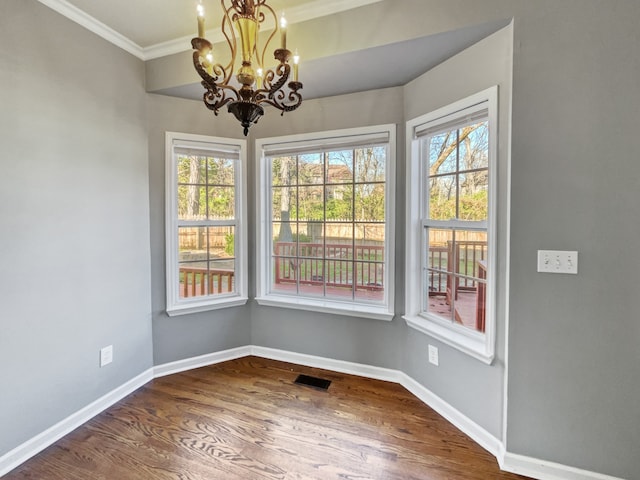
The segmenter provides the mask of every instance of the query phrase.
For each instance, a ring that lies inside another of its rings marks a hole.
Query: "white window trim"
[[[165,132],[165,210],[166,258],[166,311],[169,316],[175,316],[243,305],[248,302],[248,277],[247,273],[248,255],[246,224],[246,175],[245,168],[247,156],[246,140],[232,139],[174,132]],[[236,196],[236,217],[235,236],[236,240],[235,257],[235,275],[236,293],[211,297],[193,297],[180,300],[178,282],[179,275],[178,262],[177,179],[177,170],[174,165],[173,154],[173,146],[175,141],[192,142],[199,142],[203,144],[227,145],[239,150],[239,159],[235,172]]]
[[[407,188],[406,237],[406,272],[405,313],[403,317],[409,326],[487,364],[491,364],[495,357],[496,317],[497,231],[497,189],[498,111],[498,87],[494,86],[481,92],[429,113],[408,121],[406,125],[406,146],[407,158],[406,181]],[[424,128],[425,124],[450,121],[456,114],[475,107],[479,110],[488,108],[489,130],[489,218],[487,227],[489,255],[487,286],[486,321],[484,334],[442,319],[435,315],[422,312],[422,298],[423,290],[422,279],[423,251],[422,244],[424,208],[421,201],[425,186],[423,180],[423,164],[419,149],[419,141],[415,137],[415,132]]]
[[[392,219],[395,211],[395,168],[396,146],[396,124],[374,126],[267,138],[256,140],[256,151],[255,158],[257,190],[256,209],[258,220],[256,253],[257,263],[257,292],[256,301],[261,305],[312,311],[379,320],[390,321],[394,318],[395,232],[395,224]],[[354,302],[343,302],[331,299],[317,299],[280,295],[270,292],[270,252],[268,251],[271,235],[270,214],[271,210],[270,190],[267,186],[270,174],[264,154],[266,145],[291,145],[297,142],[322,144],[324,140],[333,138],[374,135],[378,133],[388,134],[389,142],[389,151],[386,168],[385,226],[386,232],[385,265],[385,304],[380,306]]]

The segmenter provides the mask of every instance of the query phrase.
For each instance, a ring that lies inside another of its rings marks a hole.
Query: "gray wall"
[[[639,1],[551,1],[541,2],[524,2],[522,14],[516,17],[514,33],[511,253],[508,431],[507,450],[629,479],[640,479],[640,401],[640,324],[637,310],[640,225],[638,219],[640,176],[637,123],[640,110]],[[536,249],[579,250],[579,272],[578,276],[536,274]]]
[[[215,117],[201,102],[148,94],[147,111],[149,122],[149,189],[151,240],[151,256],[154,363],[157,365],[250,344],[251,340],[249,306],[237,307],[172,317],[166,315],[165,244],[165,132],[169,131],[237,138],[242,133],[234,118],[225,114]]]
[[[0,316],[0,456],[152,366],[147,141],[143,63],[33,0],[3,0],[0,4]],[[99,369],[99,348],[114,345],[114,363]]]

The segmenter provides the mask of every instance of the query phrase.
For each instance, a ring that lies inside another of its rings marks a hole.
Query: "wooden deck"
[[[451,319],[472,329],[476,330],[477,293],[474,291],[459,291],[458,298],[455,303],[455,310],[453,318],[452,315],[451,306],[447,301],[445,294],[432,296],[429,297],[429,312],[437,314],[447,319]]]

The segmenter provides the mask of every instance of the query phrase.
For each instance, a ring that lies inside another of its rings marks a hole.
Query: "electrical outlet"
[[[438,348],[432,345],[428,345],[428,358],[430,363],[436,366],[440,365],[439,364],[439,361]]]
[[[100,350],[100,367],[102,367],[109,364],[113,361],[113,347],[114,346],[110,345],[106,347],[105,347]]]
[[[574,274],[578,273],[578,251],[562,251],[538,250],[537,268],[537,272],[557,273]]]

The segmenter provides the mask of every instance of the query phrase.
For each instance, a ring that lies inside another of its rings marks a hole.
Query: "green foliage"
[[[482,190],[459,197],[459,214],[456,216],[456,197],[449,198],[432,195],[430,199],[429,212],[431,218],[445,220],[458,218],[459,220],[478,221],[487,220],[487,215],[488,199],[486,190]]]
[[[233,233],[229,233],[225,235],[225,246],[224,250],[226,254],[232,257],[234,256],[235,250],[235,236]]]

